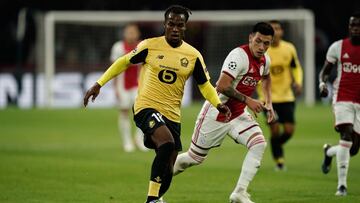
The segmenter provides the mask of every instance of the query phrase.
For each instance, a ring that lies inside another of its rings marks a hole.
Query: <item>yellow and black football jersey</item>
[[[151,108],[155,109],[170,120],[176,122],[180,122],[181,117],[180,110],[186,80],[192,75],[199,86],[205,83],[210,79],[205,64],[201,55],[194,47],[183,41],[179,47],[173,48],[167,43],[165,37],[161,36],[144,40],[138,44],[137,48],[123,57],[119,58],[97,82],[102,86],[116,74],[127,65],[132,64],[142,63],[142,68],[139,80],[138,94],[135,101],[134,108],[135,114],[146,108]]]
[[[272,103],[292,102],[296,100],[292,89],[292,83],[294,82],[301,86],[302,86],[303,74],[302,68],[299,62],[296,50],[293,44],[287,41],[281,40],[278,46],[274,47],[272,46],[266,51],[270,57],[271,61],[270,71],[271,81]],[[258,91],[260,99],[264,101],[261,87],[258,87]]]

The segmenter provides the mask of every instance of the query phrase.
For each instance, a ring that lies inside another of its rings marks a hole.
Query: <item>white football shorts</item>
[[[217,110],[208,103],[204,105],[197,119],[192,137],[192,143],[196,146],[202,149],[206,150],[211,148],[220,146],[227,135],[231,137],[235,142],[243,145],[249,148],[248,143],[249,138],[253,135],[259,135],[263,136],[263,133],[258,124],[256,120],[254,120],[251,114],[246,111],[242,114],[236,118],[227,123],[219,122],[214,119],[213,113]]]
[[[349,123],[353,124],[354,131],[358,134],[360,134],[360,104],[349,102],[335,102],[333,106],[333,112],[335,116],[335,126],[337,126],[343,124]]]
[[[118,85],[116,86],[116,90],[119,96],[119,97],[117,100],[117,107],[120,109],[131,109],[135,101],[135,99],[137,95],[138,88],[136,87],[129,89],[125,89],[124,84],[124,74],[122,74],[118,76]]]

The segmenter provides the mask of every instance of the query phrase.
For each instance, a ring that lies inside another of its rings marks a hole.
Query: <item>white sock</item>
[[[188,150],[188,151],[178,155],[176,161],[174,165],[173,174],[174,176],[182,172],[187,168],[192,166],[201,164],[204,160],[205,160],[206,156],[200,156],[191,151],[191,149]]]
[[[118,120],[118,125],[119,131],[122,137],[124,147],[126,145],[133,145],[133,142],[131,136],[131,127],[130,122],[128,118],[122,114],[123,115],[119,115]]]
[[[262,142],[254,145],[250,148],[243,162],[241,173],[236,186],[233,192],[238,193],[242,191],[246,191],[249,184],[252,181],[260,166],[261,161],[266,147],[266,143]]]
[[[327,150],[326,155],[332,157],[336,155],[339,148],[339,145],[334,145],[336,146],[332,146]]]
[[[339,140],[339,148],[337,151],[337,166],[338,172],[337,170],[338,176],[338,186],[339,188],[342,184],[343,185],[346,187],[347,187],[347,176],[349,164],[350,154],[350,149],[352,145],[352,142],[350,141]]]

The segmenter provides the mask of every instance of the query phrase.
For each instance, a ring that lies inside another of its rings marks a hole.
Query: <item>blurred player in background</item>
[[[319,76],[319,82],[320,96],[325,97],[328,95],[328,90],[326,84],[333,67],[337,67],[337,77],[334,83],[333,106],[333,110],[335,117],[335,130],[340,133],[340,140],[338,145],[332,146],[328,144],[324,144],[324,159],[322,165],[322,171],[325,175],[330,171],[331,165],[332,157],[336,156],[338,180],[337,192],[334,194],[338,196],[343,196],[347,195],[347,175],[349,166],[350,156],[353,156],[357,154],[359,150],[360,138],[360,12],[356,12],[349,18],[349,37],[335,42],[329,47],[324,65]]]
[[[283,146],[293,135],[295,128],[295,96],[302,94],[303,71],[298,59],[297,52],[293,44],[282,39],[284,31],[280,22],[276,20],[273,20],[269,22],[273,28],[275,33],[273,42],[267,52],[271,59],[270,74],[272,82],[271,88],[273,107],[277,118],[269,124],[271,133],[271,149],[272,155],[276,163],[276,170],[285,170],[284,159],[284,153]],[[260,100],[264,101],[264,98],[260,88],[258,88],[259,98]]]
[[[229,123],[224,122],[224,116],[217,111],[208,101],[205,102],[198,116],[192,137],[192,142],[188,151],[179,155],[174,166],[174,176],[182,172],[189,167],[200,164],[205,160],[210,149],[221,145],[226,135],[228,135],[237,143],[243,145],[249,150],[243,162],[241,173],[237,184],[230,197],[230,202],[235,203],[251,203],[250,196],[247,192],[247,188],[250,182],[256,174],[261,162],[266,145],[265,139],[258,123],[245,108],[246,106],[256,114],[267,110],[268,122],[272,122],[274,115],[271,99],[271,81],[269,73],[270,59],[265,53],[272,42],[274,31],[272,27],[267,23],[262,22],[255,25],[249,37],[249,43],[234,49],[229,53],[224,62],[222,68],[222,72],[217,83],[217,87],[221,101],[229,107],[232,113],[231,120]],[[264,102],[250,98],[254,91],[259,80],[262,80],[265,103]]]
[[[122,137],[123,144],[123,148],[125,152],[131,152],[135,150],[134,140],[139,149],[143,151],[147,150],[143,143],[143,135],[140,129],[136,128],[135,136],[132,136],[132,121],[130,112],[131,108],[134,103],[137,94],[138,86],[138,77],[140,70],[140,65],[131,65],[125,71],[114,79],[114,87],[119,109],[118,124],[118,128],[120,133]],[[113,64],[116,60],[120,57],[136,48],[136,47],[139,42],[141,33],[138,26],[134,23],[130,23],[125,26],[123,32],[123,40],[116,42],[113,46],[111,50],[111,55],[110,59]]]
[[[103,75],[87,92],[84,98],[84,105],[87,106],[89,98],[92,96],[93,102],[99,93],[101,87],[108,81],[128,68],[128,65],[142,63],[142,68],[143,74],[142,79],[133,109],[135,124],[145,133],[145,146],[154,149],[156,154],[152,165],[147,199],[147,203],[163,202],[159,198],[167,191],[170,186],[172,179],[173,166],[177,156],[178,152],[182,150],[182,146],[180,136],[181,128],[180,119],[181,121],[180,108],[186,80],[192,75],[197,83],[201,93],[217,110],[223,113],[224,120],[228,120],[231,114],[229,108],[221,102],[214,87],[210,83],[208,74],[201,54],[194,48],[183,40],[185,35],[186,25],[190,14],[190,10],[182,6],[175,5],[170,7],[166,10],[164,15],[165,19],[164,24],[165,34],[163,36],[147,39],[138,44],[137,48],[116,60]]]

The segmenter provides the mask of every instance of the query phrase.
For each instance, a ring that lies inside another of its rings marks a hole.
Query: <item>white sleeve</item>
[[[116,61],[117,59],[125,54],[123,42],[121,41],[116,42],[113,46],[112,45],[110,60],[112,62]]]
[[[270,67],[271,61],[269,56],[266,52],[265,54],[265,67],[264,65],[263,70],[260,70],[260,74],[263,76],[265,75],[269,75],[270,73]]]
[[[233,78],[237,78],[238,75],[242,75],[246,73],[248,71],[249,61],[248,57],[245,51],[241,48],[237,47],[230,52],[225,59],[222,68],[222,72],[224,72],[229,75],[233,77]]]
[[[341,48],[342,40],[340,40],[335,42],[329,47],[329,48],[326,55],[326,60],[331,63],[334,64],[339,60],[341,54],[340,51],[341,53]]]

